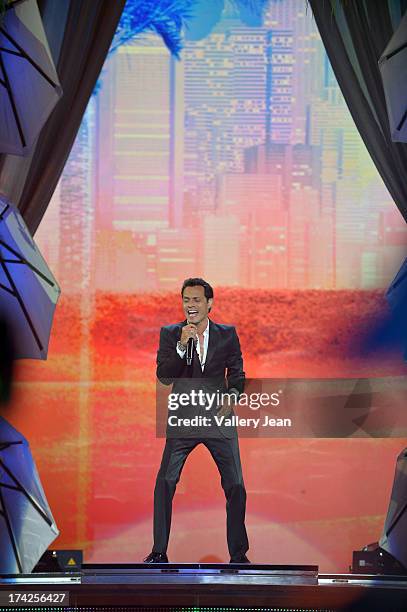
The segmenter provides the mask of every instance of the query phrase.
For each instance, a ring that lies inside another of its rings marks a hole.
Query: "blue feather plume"
[[[131,41],[139,34],[149,31],[156,32],[162,39],[172,55],[178,58],[183,46],[183,29],[188,26],[188,19],[192,18],[194,6],[197,0],[127,0],[114,38],[109,52],[114,51],[120,46]],[[242,7],[250,10],[257,15],[262,15],[268,3],[268,0],[232,0],[237,7]]]

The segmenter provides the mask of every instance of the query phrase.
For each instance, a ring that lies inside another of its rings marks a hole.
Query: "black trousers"
[[[198,444],[203,443],[209,450],[218,468],[221,478],[221,483],[226,499],[227,527],[227,539],[230,556],[234,557],[246,553],[249,547],[245,524],[246,493],[244,485],[237,437],[229,439],[225,438],[187,438],[167,439],[163,454],[161,465],[157,476],[154,494],[154,540],[153,551],[159,553],[165,553],[167,549],[171,525],[172,509],[172,501],[179,478],[186,459],[190,453]]]

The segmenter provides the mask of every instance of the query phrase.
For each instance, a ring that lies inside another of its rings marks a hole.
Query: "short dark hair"
[[[183,296],[184,288],[189,287],[202,286],[204,289],[204,294],[207,300],[213,298],[214,294],[213,289],[206,281],[201,278],[187,278],[183,283],[181,291],[181,296]]]

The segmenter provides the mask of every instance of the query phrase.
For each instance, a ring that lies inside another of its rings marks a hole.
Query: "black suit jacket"
[[[239,394],[244,391],[245,374],[243,370],[243,360],[239,340],[234,326],[217,324],[209,319],[209,341],[205,365],[203,372],[195,348],[191,367],[187,365],[185,355],[182,359],[177,353],[176,346],[181,336],[182,328],[188,321],[162,327],[160,334],[160,342],[157,357],[157,378],[165,385],[173,384],[171,393],[189,393],[191,389],[223,393],[235,388]],[[204,406],[181,406],[173,413],[182,418],[191,418],[195,416],[205,416],[211,419],[212,427],[197,427],[177,428],[176,432],[167,426],[167,436],[172,433],[176,433],[178,437],[204,437],[204,435],[230,437],[237,435],[234,427],[218,427],[213,418],[217,411],[218,406],[214,405],[210,411]]]

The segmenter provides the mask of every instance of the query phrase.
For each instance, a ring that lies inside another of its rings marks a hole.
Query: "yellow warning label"
[[[68,561],[67,565],[70,566],[76,566],[76,560],[75,562],[74,558],[70,558]]]

